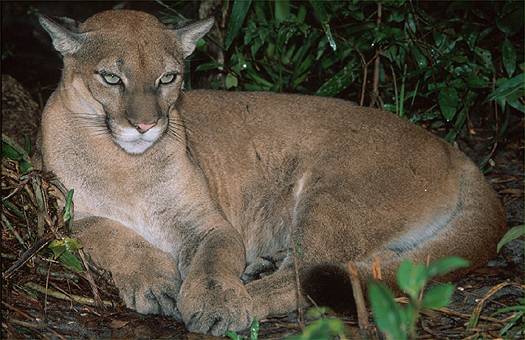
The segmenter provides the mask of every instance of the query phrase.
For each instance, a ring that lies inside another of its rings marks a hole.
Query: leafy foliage
[[[500,330],[499,335],[508,338],[523,338],[525,335],[525,298],[520,298],[517,305],[506,307],[501,308],[497,310],[494,314],[495,315],[507,313],[512,313],[511,317],[506,320],[508,320],[505,324]]]
[[[367,2],[359,1],[326,1],[312,0],[305,2],[278,0],[274,2],[233,0],[229,13],[223,45],[224,62],[219,61],[208,44],[200,49],[208,54],[210,62],[199,62],[196,71],[223,75],[212,82],[211,87],[239,90],[290,92],[342,97],[367,105],[379,106],[417,122],[424,121],[436,128],[445,128],[447,140],[455,139],[474,109],[492,101],[499,106],[498,119],[505,121],[512,109],[524,112],[523,13],[523,2],[516,1],[464,2],[433,3],[429,2],[411,2],[404,0]],[[497,122],[499,137],[505,132],[506,124]]]
[[[424,309],[441,308],[449,305],[455,286],[449,283],[435,285],[424,291],[425,286],[433,277],[446,274],[469,265],[468,261],[457,257],[446,257],[438,260],[427,266],[406,260],[401,263],[397,272],[397,282],[401,291],[408,295],[409,303],[403,307],[395,301],[393,293],[382,283],[374,281],[370,282],[368,292],[373,316],[378,328],[384,333],[388,339],[399,339],[416,338],[416,324],[420,311]]]
[[[497,248],[497,252],[499,252],[504,245],[515,239],[517,239],[525,235],[525,225],[520,225],[512,228],[506,232],[506,233],[498,243]]]
[[[254,319],[251,324],[249,332],[250,336],[249,339],[251,340],[256,340],[258,339],[259,327],[259,321],[256,319]],[[231,339],[232,340],[244,340],[249,338],[243,337],[245,336],[240,335],[233,331],[226,331],[228,332],[224,335],[227,337]]]
[[[1,154],[2,158],[6,157],[7,158],[18,162],[22,174],[26,174],[33,170],[33,167],[31,163],[30,158],[28,154],[28,151],[23,148],[17,143],[2,133],[2,143]]]
[[[499,309],[493,314],[495,315],[507,313],[513,313],[510,318],[506,318],[507,321],[500,331],[499,335],[506,338],[523,338],[525,335],[525,298],[520,298],[515,306],[504,307]],[[513,240],[517,239],[525,235],[525,225],[518,225],[508,230],[499,242],[497,246],[497,252],[501,251],[501,248]]]
[[[287,338],[287,340],[306,340],[329,339],[334,339],[336,338],[345,339],[344,330],[344,323],[340,319],[333,317],[328,317],[326,314],[330,311],[325,307],[314,307],[307,310],[306,317],[309,319],[317,319],[304,328],[301,334],[293,336]]]
[[[47,247],[52,251],[54,259],[58,259],[65,267],[76,272],[83,272],[84,270],[83,266],[81,262],[75,254],[81,247],[80,242],[75,239],[67,237],[62,238],[64,239],[57,240],[53,240]]]

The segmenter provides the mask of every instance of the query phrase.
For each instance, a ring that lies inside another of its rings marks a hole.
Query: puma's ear
[[[38,19],[41,25],[49,34],[52,40],[54,48],[63,55],[71,55],[78,51],[82,44],[85,36],[82,34],[76,33],[60,25],[48,17],[39,14]],[[67,27],[72,28],[78,27],[77,22],[69,18],[64,18]]]
[[[175,30],[177,37],[182,46],[184,58],[185,58],[192,54],[196,46],[196,42],[206,34],[210,30],[214,23],[214,18],[209,18],[194,23],[184,27]]]

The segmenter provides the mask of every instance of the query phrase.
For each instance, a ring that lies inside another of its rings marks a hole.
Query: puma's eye
[[[172,83],[176,78],[176,74],[174,73],[169,73],[164,75],[160,78],[159,82],[164,85],[167,84]]]
[[[102,73],[101,75],[105,82],[110,85],[117,85],[122,84],[122,82],[121,78],[111,73]]]

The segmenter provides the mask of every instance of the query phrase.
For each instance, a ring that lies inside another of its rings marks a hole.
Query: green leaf
[[[453,294],[455,286],[451,284],[441,284],[432,287],[424,294],[422,302],[423,308],[431,308],[435,309],[444,307],[450,304],[451,298]]]
[[[407,25],[410,30],[414,33],[416,33],[416,25],[413,14],[409,12],[408,14],[407,21]]]
[[[418,47],[413,47],[412,49],[412,53],[415,59],[418,66],[418,67],[423,68],[427,67],[428,64],[427,59],[423,53],[422,53]]]
[[[67,193],[63,216],[64,222],[68,222],[73,216],[73,199],[74,189],[70,189]]]
[[[66,249],[59,257],[58,260],[67,267],[67,268],[76,272],[82,272],[85,270],[84,269],[81,262],[73,253]]]
[[[64,245],[66,249],[67,250],[71,252],[75,252],[82,248],[82,247],[80,243],[77,239],[66,237],[62,240],[64,241]]]
[[[28,173],[33,170],[33,167],[31,163],[25,160],[22,160],[19,162],[21,173],[24,175]]]
[[[505,313],[521,311],[521,312],[525,312],[525,305],[514,305],[516,306],[512,306],[501,308],[494,312],[493,315],[496,315]]]
[[[13,140],[2,133],[2,158],[5,157],[12,160],[19,162],[20,170],[23,175],[29,173],[33,168],[29,156],[26,150]]]
[[[525,224],[521,225],[519,225],[512,228],[505,233],[505,234],[498,243],[497,246],[497,252],[499,252],[503,246],[513,240],[523,236],[525,235]]]
[[[401,263],[397,272],[397,282],[400,289],[407,294],[413,299],[416,300],[420,292],[426,284],[427,278],[427,272],[425,266],[422,264],[415,264],[408,260],[401,261]]]
[[[492,70],[494,69],[492,61],[492,55],[490,51],[479,47],[474,47],[474,51],[476,55],[481,61],[482,62],[484,67],[489,69]]]
[[[22,159],[22,156],[10,145],[2,140],[2,158],[5,158],[3,157],[16,161],[18,161]]]
[[[441,258],[429,264],[427,271],[429,278],[436,276],[441,276],[461,268],[465,268],[470,265],[469,261],[459,257],[452,256],[450,257]]]
[[[258,321],[255,317],[250,327],[250,340],[258,340],[258,335],[260,326]]]
[[[306,313],[306,318],[310,320],[312,320],[319,319],[323,317],[328,313],[329,309],[326,307],[311,307],[313,308],[309,308]]]
[[[517,324],[520,319],[522,319],[525,313],[523,312],[519,312],[515,314],[513,318],[506,323],[504,327],[500,330],[499,334],[502,336],[505,336],[509,330],[513,328]],[[523,330],[522,332],[522,337],[523,335]],[[523,325],[520,326],[523,327]]]
[[[503,64],[507,73],[509,77],[513,77],[512,76],[515,71],[516,67],[516,52],[514,47],[511,42],[507,39],[506,38],[502,46],[502,56]]]
[[[403,308],[401,308],[401,315],[403,326],[403,332],[406,333],[410,333],[410,329],[411,331],[415,326],[416,319],[417,317],[415,309],[413,304],[408,304]]]
[[[451,121],[454,117],[456,113],[459,102],[458,94],[456,89],[451,87],[447,87],[440,90],[438,100],[441,111],[443,115],[447,121]]]
[[[324,6],[324,1],[316,0],[310,0],[310,3],[314,11],[315,15],[321,24],[330,45],[334,52],[337,48],[336,43],[332,34],[331,29],[329,23],[329,17]]]
[[[49,243],[48,247],[53,253],[54,260],[55,259],[57,259],[66,249],[64,242],[64,240],[53,240],[53,241]]]
[[[227,77],[226,75],[225,83],[226,89],[229,89],[233,87],[237,87],[238,85],[238,81],[237,77],[233,74],[232,73],[228,73]]]
[[[226,51],[230,47],[234,39],[235,39],[239,32],[245,19],[251,4],[252,0],[234,0],[227,29],[225,40],[225,45]]]
[[[321,87],[317,90],[316,95],[321,96],[325,96],[332,97],[338,94],[349,86],[354,81],[355,77],[355,73],[351,64],[347,64],[343,69],[339,71],[331,78],[321,85]]]
[[[196,67],[196,71],[205,71],[217,69],[222,70],[222,69],[224,65],[220,63],[214,62],[207,62],[209,63],[204,63],[199,65]]]
[[[236,332],[232,331],[227,331],[225,335],[227,337],[231,339],[232,340],[243,340],[243,337],[237,334]]]
[[[275,14],[275,19],[277,22],[281,22],[288,18],[288,17],[290,13],[290,1],[288,0],[275,0],[274,4]]]
[[[401,307],[395,302],[393,294],[381,283],[372,281],[369,285],[369,298],[374,319],[375,322],[380,330],[386,334],[389,339],[402,340],[407,338],[405,333],[402,329]]]
[[[498,28],[507,35],[512,35],[518,32],[523,29],[523,14],[524,10],[522,1],[514,1],[510,2],[507,2],[503,8],[502,13],[498,13],[498,15],[496,18],[496,24]]]
[[[480,76],[473,73],[467,75],[466,82],[468,87],[471,88],[483,88],[487,87],[488,81],[488,80],[483,77]]]
[[[344,335],[344,325],[342,321],[338,319],[334,318],[324,318],[316,321],[310,324],[303,330],[302,334],[296,336],[288,337],[287,340],[312,340],[327,339],[342,338]]]
[[[488,97],[488,101],[501,99],[505,98],[518,91],[523,91],[525,79],[525,73],[520,73],[522,74],[517,75],[512,78],[502,80],[498,85],[494,92],[491,93]]]

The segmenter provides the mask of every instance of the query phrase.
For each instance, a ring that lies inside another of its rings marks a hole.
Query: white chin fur
[[[121,147],[128,153],[133,154],[140,154],[144,152],[151,146],[155,143],[153,142],[147,141],[139,139],[140,140],[132,141],[122,141],[118,139],[115,139],[116,143]]]
[[[161,128],[155,127],[149,131],[144,134],[140,134],[139,132],[134,129],[128,128],[124,128],[120,130],[118,134],[114,135],[114,139],[117,144],[124,149],[127,153],[134,154],[140,154],[144,152],[154,144],[156,140],[160,137],[161,133]]]

